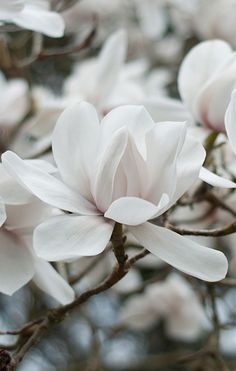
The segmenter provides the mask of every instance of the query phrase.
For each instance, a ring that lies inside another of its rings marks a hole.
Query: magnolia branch
[[[139,260],[145,257],[149,252],[145,249],[138,254],[128,259],[128,257],[125,253],[124,244],[124,239],[122,235],[122,229],[120,225],[116,225],[111,239],[115,255],[117,259],[117,263],[110,274],[105,280],[95,287],[86,291],[76,298],[76,300],[67,305],[49,310],[44,316],[40,318],[28,323],[18,330],[12,331],[1,332],[1,334],[9,334],[22,336],[26,336],[28,333],[28,339],[16,353],[11,360],[8,369],[10,371],[15,369],[30,349],[38,343],[43,335],[53,324],[62,322],[66,316],[70,312],[89,300],[92,296],[97,295],[109,289],[113,286],[125,276],[133,265]]]

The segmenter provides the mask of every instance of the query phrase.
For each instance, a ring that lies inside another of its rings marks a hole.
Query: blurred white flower
[[[32,279],[38,287],[50,295],[63,304],[71,302],[74,297],[74,293],[72,289],[54,269],[49,263],[37,257],[32,247],[32,239],[33,229],[41,222],[52,215],[51,208],[39,200],[16,182],[15,179],[9,176],[1,164],[0,169],[0,196],[1,202],[0,255],[0,292],[11,295]],[[32,166],[42,166],[43,162],[37,160],[32,162]],[[45,171],[49,170],[50,166],[46,163]]]
[[[23,9],[24,5],[24,0],[10,0],[12,1],[6,0],[2,0],[0,6],[0,17],[5,12],[17,12]]]
[[[181,97],[186,106],[193,116],[196,121],[215,131],[224,131],[224,117],[226,109],[230,99],[231,93],[236,84],[236,57],[231,48],[226,42],[219,40],[213,40],[200,43],[196,46],[187,54],[182,63],[179,71],[178,80],[178,86]]]
[[[227,269],[227,261],[223,253],[207,248],[185,238],[165,228],[157,226],[149,222],[169,209],[197,179],[205,156],[205,151],[200,143],[186,135],[186,127],[184,123],[168,122],[155,124],[146,110],[140,106],[121,106],[111,111],[100,123],[95,109],[91,104],[83,102],[67,108],[60,117],[54,130],[52,144],[54,157],[60,176],[54,176],[27,163],[11,152],[6,152],[3,156],[3,163],[7,170],[44,202],[72,213],[49,219],[36,228],[34,235],[34,247],[38,256],[47,260],[57,261],[99,254],[104,250],[111,237],[115,222],[124,224],[137,240],[151,252],[178,269],[204,280],[217,281],[225,276]]]
[[[50,10],[50,0],[9,0],[11,1],[2,0],[0,6],[0,21],[3,22],[12,23],[23,28],[42,33],[51,37],[59,37],[63,36],[65,27],[64,22],[62,16],[55,12]]]
[[[28,85],[25,80],[21,79],[16,79],[6,80],[4,76],[0,70],[0,127],[6,130],[12,129],[15,126],[22,120],[29,110],[29,106]]]
[[[49,89],[41,86],[34,87],[32,91],[34,104],[36,108],[36,113],[28,120],[24,124],[15,135],[14,140],[8,147],[24,158],[34,157],[42,153],[50,147],[52,134],[57,119],[62,111],[70,104],[79,100],[85,100],[95,105],[101,117],[115,107],[124,104],[143,104],[155,121],[175,120],[178,121],[190,120],[190,115],[179,100],[167,98],[167,92],[166,85],[172,81],[172,75],[169,70],[162,68],[156,69],[147,75],[148,68],[148,64],[146,60],[142,59],[135,60],[125,63],[127,52],[127,36],[124,30],[118,30],[109,37],[102,48],[97,58],[91,58],[76,64],[72,73],[65,81],[62,95],[58,96],[54,95]]]
[[[235,37],[236,7],[236,0],[214,0],[214,8],[208,1],[200,0],[198,8],[195,14],[192,18],[192,23],[195,31],[200,38],[206,39],[219,38],[224,40],[235,46],[236,46]],[[226,22],[222,22],[221,19],[226,19]]]
[[[180,339],[186,341],[192,341],[198,338],[201,334],[204,328],[204,324],[206,320],[204,310],[198,298],[192,288],[184,278],[172,272],[165,281],[153,284],[148,286],[143,294],[136,295],[127,300],[121,310],[119,318],[119,323],[133,329],[140,330],[147,329],[158,323],[161,319],[165,319],[165,328],[167,333],[171,338]]]

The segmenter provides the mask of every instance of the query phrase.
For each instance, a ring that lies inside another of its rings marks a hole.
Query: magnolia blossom
[[[138,330],[148,329],[154,325],[161,319],[165,319],[165,328],[168,335],[173,338],[184,340],[194,340],[200,335],[203,330],[206,319],[203,307],[190,285],[179,275],[172,272],[165,281],[148,286],[143,294],[136,295],[127,300],[120,313],[119,323],[130,328]]]
[[[34,31],[39,32],[52,37],[59,37],[63,36],[65,27],[63,18],[57,13],[50,10],[50,1],[48,0],[3,0],[0,5],[0,21],[6,22],[13,23],[20,27]]]
[[[37,257],[32,247],[32,233],[34,228],[41,222],[52,215],[51,207],[42,202],[17,183],[13,178],[8,175],[1,164],[0,169],[0,197],[1,201],[0,214],[0,292],[11,295],[32,279],[38,287],[50,295],[63,304],[71,302],[74,297],[74,293],[72,289],[54,269],[49,263]],[[37,162],[33,161],[31,166],[36,166]],[[51,167],[46,165],[45,172]]]
[[[18,79],[6,80],[4,76],[0,70],[0,98],[1,96],[0,103],[0,127],[9,130],[21,121],[24,117],[28,111],[29,107],[28,84],[22,79]]]
[[[229,102],[231,93],[236,83],[236,58],[229,44],[220,40],[213,40],[200,43],[191,50],[186,56],[181,65],[178,77],[178,86],[181,97],[184,103],[191,113],[196,121],[215,131],[224,131],[224,117],[227,106]]]
[[[19,130],[10,144],[10,148],[24,158],[30,158],[39,155],[50,147],[52,134],[57,118],[68,105],[79,100],[85,100],[95,105],[101,117],[113,108],[122,104],[140,104],[144,105],[155,121],[170,120],[190,120],[190,115],[178,100],[167,97],[166,85],[172,81],[171,73],[166,69],[156,69],[147,75],[148,65],[145,60],[134,60],[125,64],[127,53],[127,36],[125,30],[118,30],[109,37],[104,44],[97,58],[89,58],[82,62],[76,64],[72,73],[65,81],[62,95],[58,96],[54,95],[49,89],[41,86],[34,87],[32,90],[33,101],[36,108],[35,114],[29,119],[24,124]]]
[[[151,252],[178,269],[205,280],[214,281],[222,279],[227,271],[227,260],[222,252],[206,248],[167,229],[153,224],[152,220],[157,218],[172,206],[193,183],[197,179],[206,154],[201,144],[186,135],[186,127],[184,123],[168,122],[155,124],[146,110],[141,106],[121,106],[111,111],[100,123],[96,111],[92,105],[84,101],[67,108],[58,120],[53,134],[52,145],[54,158],[58,168],[57,177],[29,164],[10,151],[6,152],[2,157],[5,168],[38,197],[45,202],[70,213],[48,219],[36,228],[34,234],[34,248],[38,256],[50,261],[58,261],[99,254],[104,250],[111,237],[115,222],[124,224],[133,236]]]

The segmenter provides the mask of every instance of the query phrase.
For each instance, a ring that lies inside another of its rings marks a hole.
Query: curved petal
[[[219,176],[213,173],[207,169],[203,167],[202,167],[199,174],[199,178],[205,182],[213,186],[223,188],[236,188],[236,183],[230,180]]]
[[[89,176],[94,163],[94,159],[96,158],[99,139],[100,126],[96,110],[92,105],[86,102],[81,102],[73,105],[64,110],[64,111],[59,118],[53,133],[52,144],[54,158],[63,180],[71,187],[76,190],[86,198],[91,199],[90,186],[90,181]]]
[[[225,130],[224,123],[224,118],[227,107],[229,103],[232,91],[235,87],[236,83],[236,54],[232,53],[231,57],[227,61],[225,64],[215,75],[203,88],[200,92],[198,97],[194,105],[195,114],[199,121],[206,125],[208,127],[216,131],[220,132]]]
[[[177,182],[175,191],[171,200],[171,205],[173,205],[198,179],[200,171],[206,155],[205,150],[201,143],[189,135],[187,135],[182,149],[178,157],[177,162]]]
[[[95,91],[99,92],[99,95],[97,95],[98,100],[100,101],[105,98],[110,94],[113,87],[117,80],[122,66],[125,60],[127,52],[127,36],[125,30],[118,30],[109,37],[105,43],[98,58],[98,62],[96,74],[95,79]],[[92,94],[95,92],[91,92]]]
[[[128,141],[128,132],[126,128],[122,128],[116,132],[111,139],[109,144],[102,155],[97,167],[97,171],[94,186],[94,196],[96,203],[98,209],[103,212],[108,208],[112,201],[113,189],[114,181],[117,170],[121,160],[126,148]],[[122,178],[117,181],[121,182]]]
[[[181,97],[186,103],[189,108],[193,110],[194,99],[198,96],[199,91],[214,74],[220,67],[230,55],[232,51],[230,45],[223,41],[219,40],[214,40],[210,41],[206,41],[199,44],[193,48],[191,50],[186,56],[183,61],[180,68],[178,78],[178,87]]]
[[[26,284],[33,277],[34,271],[33,259],[28,249],[22,245],[21,241],[9,232],[1,230],[0,233],[0,292],[8,295],[12,295],[16,291]]]
[[[124,197],[116,200],[112,203],[106,212],[104,216],[117,222],[128,225],[133,225],[133,226],[141,224],[152,218],[157,214],[160,209],[161,208],[143,199],[135,197]],[[168,203],[169,199],[165,194],[166,198],[166,202]]]
[[[36,285],[42,290],[48,294],[53,297],[59,302],[64,305],[65,305],[73,301],[75,296],[74,290],[71,287],[60,275],[51,265],[51,264],[39,258],[35,257],[34,261],[35,273],[33,279]]]
[[[155,204],[159,201],[163,193],[167,193],[170,198],[171,198],[175,190],[177,177],[176,179],[177,171],[176,172],[177,158],[182,148],[186,134],[186,123],[165,122],[156,124],[155,127],[146,134],[147,160],[146,162],[147,172],[146,188],[143,199],[144,198]]]
[[[2,161],[4,166],[9,174],[16,178],[16,179],[34,194],[43,201],[51,205],[64,210],[85,214],[97,214],[99,213],[92,204],[76,193],[59,180],[41,169],[28,163],[28,162],[21,159],[13,152],[7,151],[2,156]]]
[[[134,235],[135,238],[152,253],[179,270],[203,280],[211,282],[218,281],[224,278],[227,272],[228,264],[226,257],[222,252],[202,246],[191,240],[183,237],[165,228],[159,227],[149,223],[147,223],[134,227],[129,227],[130,232]]]
[[[235,154],[236,154],[236,90],[234,90],[231,96],[231,98],[230,102],[226,111],[225,118],[225,127],[231,147]]]
[[[145,159],[146,155],[146,150],[145,135],[149,130],[153,128],[155,124],[149,114],[143,106],[135,105],[124,105],[126,106],[121,106],[114,109],[107,114],[101,122],[102,137],[101,138],[103,146],[105,146],[109,143],[112,136],[114,132],[123,127],[127,128],[133,137],[139,151]]]
[[[39,32],[51,37],[62,37],[64,33],[65,25],[64,21],[62,16],[55,12],[51,12],[46,10],[40,9],[39,7],[28,5],[26,5],[22,11],[10,19],[17,25],[23,28],[29,29],[34,31]]]
[[[83,256],[93,256],[102,252],[106,247],[110,239],[113,229],[114,223],[104,219],[102,216],[86,216],[62,215],[47,220],[37,227],[34,232],[34,248],[37,256],[49,261],[58,261],[76,258]]]

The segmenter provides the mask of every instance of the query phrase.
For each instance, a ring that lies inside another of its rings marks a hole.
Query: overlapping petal
[[[203,42],[196,46],[188,53],[183,62],[180,68],[178,78],[178,86],[181,97],[190,109],[193,111],[194,101],[200,91],[206,83],[220,68],[231,54],[232,50],[230,46],[226,42],[219,40],[214,40],[212,41],[207,41]]]
[[[64,305],[65,305],[73,301],[75,295],[74,291],[71,287],[57,272],[51,265],[51,264],[39,258],[34,258],[34,266],[35,272],[33,278],[34,281],[39,288],[48,294],[53,297],[59,302]]]
[[[162,208],[168,204],[169,200],[168,196],[164,195],[159,205],[157,206],[152,203],[140,198],[134,197],[124,197],[116,200],[112,203],[107,211],[106,210],[105,217],[106,217],[120,223],[128,225],[137,225],[141,224],[154,217],[158,215],[158,212],[161,212]]]
[[[12,152],[8,151],[2,155],[2,162],[8,173],[13,176],[30,191],[43,201],[51,205],[71,212],[88,214],[98,214],[98,212],[92,204],[82,197],[82,196],[71,189],[58,179],[39,168],[30,164],[25,161],[20,159],[17,155]]]
[[[63,180],[71,187],[86,198],[91,200],[90,181],[90,177],[97,155],[100,131],[99,122],[96,110],[92,105],[86,102],[80,102],[69,107],[62,113],[57,122],[53,135],[52,144],[54,157]],[[71,158],[73,153],[73,161]]]
[[[225,118],[225,127],[231,147],[235,154],[236,154],[236,90],[234,90],[232,94],[230,102],[226,111]]]
[[[33,259],[29,251],[22,243],[18,238],[12,236],[9,232],[1,230],[0,233],[0,292],[8,295],[12,295],[16,291],[24,285],[32,278],[34,274],[34,270]]]
[[[110,239],[113,229],[114,223],[105,219],[101,216],[87,216],[65,215],[60,216],[48,219],[36,228],[34,234],[34,246],[37,256],[49,261],[57,261],[75,258],[82,256],[92,256],[101,253],[106,247]]]

